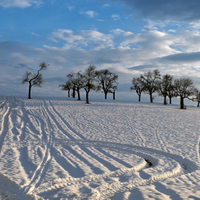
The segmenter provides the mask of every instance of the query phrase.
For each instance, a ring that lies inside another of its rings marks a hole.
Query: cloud
[[[112,36],[108,34],[108,35],[102,33],[95,30],[83,30],[76,34],[71,30],[65,29],[60,29],[55,32],[53,32],[50,38],[53,41],[58,42],[58,40],[63,40],[67,43],[62,47],[65,49],[78,48],[82,49],[83,48],[96,49],[94,50],[109,48],[113,47]]]
[[[34,36],[38,36],[39,38],[40,35],[36,33],[32,32],[29,33]]]
[[[36,5],[38,6],[42,4],[43,3],[42,0],[0,0],[0,6],[7,8],[13,7],[24,8],[31,7],[32,5]]]
[[[111,5],[108,3],[107,3],[103,5],[103,8],[109,8]]]
[[[0,54],[2,59],[4,59],[4,58],[9,60],[11,55],[12,56],[13,56],[17,54],[30,54],[28,55],[34,54],[39,55],[42,50],[37,50],[36,48],[32,48],[30,44],[29,43],[25,43],[9,41],[4,41],[6,42],[0,42]],[[21,63],[23,63],[22,61]]]
[[[89,18],[93,18],[98,15],[98,13],[94,11],[90,10],[86,11],[80,11],[80,14],[88,16]]]
[[[114,20],[120,20],[120,16],[116,14],[114,14],[110,17]]]
[[[125,3],[129,6],[137,13],[145,18],[151,19],[157,21],[185,21],[189,22],[195,20],[199,20],[200,18],[200,11],[199,13],[200,1],[198,0],[194,0],[190,1],[186,0],[169,0],[165,1],[157,0],[150,0],[152,1],[146,0],[112,0],[124,3]]]
[[[150,70],[155,68],[155,65],[138,65],[140,66],[135,66],[128,69],[141,71],[146,70]]]
[[[84,71],[90,64],[94,65],[99,69],[110,69],[120,75],[120,83],[126,84],[131,82],[131,77],[138,76],[142,73],[149,70],[159,69],[163,75],[167,73],[176,76],[188,75],[197,79],[199,77],[200,55],[200,32],[197,30],[179,30],[175,33],[162,30],[153,30],[145,29],[138,33],[134,33],[130,31],[126,31],[118,28],[107,33],[103,33],[97,30],[81,30],[77,32],[67,29],[59,29],[53,32],[50,37],[52,46],[46,44],[43,49],[35,48],[29,44],[9,41],[0,43],[0,60],[1,78],[0,85],[4,83],[8,86],[9,90],[13,92],[13,90],[6,78],[10,76],[9,81],[13,76],[13,84],[16,86],[14,95],[18,93],[22,93],[26,95],[26,90],[21,91],[22,86],[20,77],[27,71],[37,72],[38,64],[43,61],[49,64],[48,70],[44,71],[45,83],[41,90],[37,90],[39,96],[39,91],[50,94],[57,94],[62,93],[58,87],[59,84],[62,84],[67,74],[73,71]]]
[[[182,64],[189,63],[193,63],[200,62],[200,52],[193,52],[189,53],[183,53],[175,54],[163,57],[158,60],[164,61],[176,63],[184,63]]]
[[[28,84],[23,85],[21,84],[23,75],[27,70],[35,74],[39,68],[39,64],[44,61],[49,64],[48,69],[42,72],[45,81],[42,89],[33,89],[33,94],[37,92],[38,95],[49,94],[56,94],[60,92],[58,85],[65,79],[65,75],[63,75],[63,69],[66,74],[70,72],[71,68],[67,72],[66,65],[67,61],[64,54],[58,52],[55,54],[48,50],[39,49],[31,46],[31,45],[26,43],[7,41],[9,42],[0,42],[0,59],[1,81],[0,79],[1,94],[8,95],[27,95],[28,91]]]
[[[111,30],[108,34],[105,34],[95,30],[85,30],[75,33],[70,30],[60,29],[53,33],[51,37],[59,44],[65,42],[62,47],[52,47],[46,46],[47,49],[57,52],[67,50],[68,55],[70,51],[71,59],[73,56],[71,53],[79,55],[80,60],[76,60],[81,62],[78,65],[82,62],[85,64],[93,64],[97,63],[100,67],[116,65],[116,67],[122,66],[125,68],[130,68],[143,71],[147,68],[155,67],[164,69],[173,67],[174,69],[183,66],[189,66],[200,64],[200,60],[198,59],[200,50],[200,33],[196,30],[182,30],[176,33],[172,32],[155,30],[144,30],[140,33],[135,34],[135,33],[118,29]]]
[[[118,29],[111,30],[108,34],[102,33],[96,30],[83,30],[76,33],[71,30],[64,29],[60,29],[52,33],[51,38],[52,41],[56,42],[58,47],[54,46],[51,47],[47,45],[45,47],[46,49],[57,52],[64,51],[71,55],[72,51],[77,53],[81,59],[81,62],[86,63],[96,63],[102,66],[111,66],[112,64],[123,65],[125,68],[136,67],[140,66],[140,70],[144,69],[144,66],[150,66],[155,64],[159,66],[164,66],[165,61],[174,58],[172,57],[184,53],[189,53],[195,51],[197,52],[200,51],[200,33],[193,31],[182,31],[178,33],[174,33],[155,30],[144,30],[143,32],[135,34],[135,33]],[[190,56],[188,56],[188,61],[190,61]],[[85,56],[84,62],[82,60]],[[60,47],[61,43],[63,45]]]
[[[75,6],[69,5],[71,4],[66,4],[67,7],[69,11],[71,11],[75,9]]]

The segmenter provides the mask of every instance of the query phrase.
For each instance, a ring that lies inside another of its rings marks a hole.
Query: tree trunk
[[[115,89],[113,92],[113,100],[115,100]]]
[[[28,99],[31,99],[31,86],[32,88],[31,82],[29,82],[29,86]]]
[[[86,91],[86,104],[89,104],[89,93],[90,92]]]
[[[153,103],[153,97],[151,93],[150,96],[150,102]]]
[[[80,90],[78,88],[77,92],[78,96],[78,100],[81,100],[80,95]]]
[[[184,99],[181,95],[180,100],[180,109],[184,109]]]
[[[138,95],[139,97],[138,101],[140,102],[141,100],[141,94]]]
[[[172,97],[169,97],[169,103],[172,104],[172,99],[171,101]]]
[[[76,89],[74,87],[73,90],[72,97],[75,98],[76,94],[75,95]]]
[[[198,100],[197,108],[198,106],[199,108],[200,101]]]
[[[164,98],[164,103],[162,104],[167,105],[167,99],[165,95]]]
[[[70,90],[68,90],[68,97],[70,97]]]
[[[105,92],[104,91],[105,97],[106,100],[107,98],[107,94],[109,93]]]

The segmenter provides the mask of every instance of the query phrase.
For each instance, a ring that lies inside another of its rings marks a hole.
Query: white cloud
[[[131,65],[142,65],[146,64],[147,60],[155,59],[171,55],[186,52],[200,51],[200,32],[198,35],[197,31],[184,31],[174,34],[174,33],[155,30],[144,30],[143,32],[136,34],[132,32],[119,29],[115,29],[111,31],[107,34],[102,33],[96,30],[83,30],[75,34],[72,30],[60,29],[52,33],[51,40],[58,43],[58,45],[62,44],[62,48],[63,49],[75,49],[98,50],[110,50],[121,49],[121,51],[130,50],[135,55],[131,55],[131,58],[134,58],[135,62]],[[57,47],[50,47],[46,45],[47,48],[56,49],[61,49],[61,48]],[[129,59],[126,54],[127,61]]]
[[[60,29],[52,33],[51,40],[61,44],[65,41],[61,48],[57,47],[53,47],[45,46],[49,49],[59,50],[81,49],[87,52],[88,50],[92,52],[89,53],[94,56],[92,51],[105,51],[108,53],[104,57],[105,59],[101,58],[101,53],[99,53],[98,63],[101,59],[102,62],[109,63],[118,62],[123,63],[124,67],[128,66],[149,65],[147,66],[153,65],[156,63],[160,65],[166,64],[167,59],[171,62],[173,57],[168,57],[166,56],[178,55],[177,58],[181,58],[181,54],[185,53],[200,52],[200,33],[196,30],[187,31],[183,30],[175,33],[156,30],[144,30],[140,33],[135,34],[135,33],[129,31],[125,31],[121,29],[115,29],[111,31],[107,34],[102,33],[96,30],[83,30],[77,33],[75,33],[71,30]],[[191,63],[195,62],[200,64],[198,58],[192,54],[187,54],[187,60]],[[183,59],[183,62],[177,59],[173,59],[173,63],[179,63],[183,64],[185,63],[190,64]],[[161,63],[161,60],[157,59],[163,57],[167,57],[163,60],[165,63]]]
[[[168,30],[169,34],[171,32],[172,33],[176,33],[176,30],[170,29]]]
[[[38,36],[39,38],[40,35],[36,33],[32,32],[30,32],[31,35]]]
[[[63,29],[56,30],[58,31],[52,33],[51,40],[57,42],[59,41],[57,40],[63,40],[67,43],[63,46],[64,49],[79,48],[79,49],[86,48],[97,50],[98,49],[112,48],[113,46],[112,36],[109,34],[106,35],[95,30],[83,30],[76,34],[71,30]]]
[[[89,18],[93,18],[98,15],[98,13],[94,11],[90,10],[86,11],[80,11],[80,14],[88,16]]]
[[[69,55],[67,59],[69,64],[69,60],[77,63],[71,65],[81,66],[84,64],[96,64],[100,67],[119,67],[130,68],[134,66],[138,66],[145,65],[159,66],[160,62],[157,58],[179,53],[179,51],[170,47],[176,42],[171,35],[164,32],[156,31],[148,31],[142,34],[135,34],[131,32],[118,29],[113,30],[108,34],[104,34],[95,30],[85,30],[75,33],[70,30],[65,30],[61,29],[56,31],[57,32],[52,33],[52,39],[58,41],[59,43],[60,39],[62,44],[65,40],[65,44],[61,47],[63,48],[45,46],[47,50],[61,54],[61,52],[65,52],[64,56]],[[144,67],[140,68],[144,70]]]
[[[125,31],[121,29],[113,29],[112,31],[111,29],[111,33],[113,33],[114,35],[121,36],[119,35],[128,36],[135,34],[134,33],[129,31]]]
[[[75,6],[68,4],[66,4],[67,7],[69,11],[71,11],[75,9]]]
[[[111,6],[109,5],[111,4],[107,3],[103,5],[103,8],[107,8]]]
[[[2,6],[6,8],[12,7],[25,8],[29,7],[35,4],[36,5],[38,6],[42,4],[42,0],[0,0],[0,6]]]
[[[110,17],[114,20],[120,20],[120,16],[118,14],[114,14]]]
[[[93,63],[98,69],[109,68],[115,69],[121,76],[120,81],[124,83],[130,83],[130,76],[137,76],[145,71],[151,70],[156,68],[160,70],[162,74],[168,73],[174,76],[190,75],[190,77],[199,78],[200,62],[200,32],[197,30],[193,30],[187,31],[183,29],[179,30],[175,33],[162,30],[152,30],[146,29],[139,33],[136,33],[119,29],[115,29],[106,34],[96,30],[83,30],[76,32],[66,29],[59,29],[51,34],[51,40],[56,41],[55,46],[44,45],[44,49],[37,49],[27,44],[12,42],[0,42],[0,51],[2,52],[0,56],[0,67],[4,77],[9,74],[11,76],[23,76],[24,72],[30,67],[38,66],[41,61],[45,61],[50,64],[49,70],[45,71],[45,77],[47,77],[48,86],[50,85],[57,91],[58,85],[61,84],[67,73],[70,73],[72,70],[77,71],[83,70]],[[14,83],[20,88],[20,83]],[[7,82],[4,78],[0,81]],[[35,72],[35,67],[31,71]],[[21,89],[15,91],[19,93]],[[63,70],[65,74],[63,76]]]

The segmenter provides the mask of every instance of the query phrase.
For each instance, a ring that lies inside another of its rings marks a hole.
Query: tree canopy
[[[117,89],[117,83],[118,85],[117,79],[118,81],[118,75],[115,74],[106,69],[104,70],[96,71],[96,75],[98,84],[96,90],[99,91],[103,90],[103,91],[105,95],[105,99],[107,99],[107,94],[109,93],[113,93],[113,91]]]
[[[38,74],[34,73],[34,74],[31,72],[26,71],[24,76],[22,80],[22,82],[23,84],[27,82],[29,83],[29,87],[28,98],[31,99],[31,90],[32,86],[37,87],[41,87],[41,86],[43,82],[43,78],[41,73],[40,75],[40,71],[46,69],[48,65],[44,62],[41,62],[39,65],[40,68],[37,73]]]
[[[185,98],[189,98],[190,96],[195,95],[197,90],[194,84],[193,83],[192,79],[188,78],[178,78],[180,79],[175,79],[174,82],[174,89],[176,96],[179,96],[180,98],[180,108],[183,109],[184,109],[184,100]]]
[[[154,69],[156,70],[145,72],[144,74],[140,75],[140,81],[144,92],[150,95],[150,102],[153,102],[153,93],[155,93],[158,89],[158,80],[160,80],[161,76],[160,71],[158,69]]]

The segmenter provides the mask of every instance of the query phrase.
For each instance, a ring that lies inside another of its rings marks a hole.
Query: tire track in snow
[[[158,143],[160,146],[162,150],[166,152],[167,151],[164,144],[163,139],[162,141],[161,137],[159,133],[159,130],[156,126],[155,131],[156,138],[158,142]]]
[[[4,140],[9,131],[10,125],[10,116],[14,107],[16,102],[16,98],[11,96],[10,97],[6,97],[6,101],[5,99],[1,104],[1,108],[4,113],[2,114],[2,118],[0,136],[0,156],[2,151]],[[13,199],[15,194],[19,191],[19,186],[13,181],[12,181],[4,175],[0,173],[0,191],[1,195],[0,198],[5,199],[10,198],[8,199]]]
[[[4,104],[4,107],[6,107],[6,110],[4,114],[3,114],[1,127],[2,127],[0,134],[0,156],[1,154],[1,153],[3,145],[4,140],[9,130],[9,118],[11,114],[13,108],[16,101],[15,97],[9,97]]]
[[[135,126],[133,122],[133,133],[136,134],[139,139],[139,140],[141,143],[141,145],[145,145],[145,141],[146,142],[144,138],[142,136],[141,131],[137,128]]]
[[[71,139],[75,139],[73,140],[80,139],[84,140],[87,139],[80,134],[75,131],[65,120],[59,113],[55,108],[52,102],[50,101],[48,101],[49,105],[50,105],[49,108],[49,114],[51,115],[52,119],[57,122],[57,126],[61,131],[63,133],[68,137]],[[60,120],[59,121],[57,120],[56,119],[56,118]]]
[[[56,130],[60,130],[60,132],[67,136],[67,139],[69,139],[73,141],[80,140],[86,140],[86,138],[85,138],[74,130],[73,129],[65,120],[56,110],[51,102],[52,101],[48,101],[49,105],[48,103],[49,106],[47,106],[47,110],[52,119],[55,123],[57,128]],[[98,156],[92,151],[88,149],[82,148],[83,153],[84,152],[86,152],[93,158],[97,160],[95,161],[102,164],[107,168],[106,171],[107,171],[111,169],[116,169],[114,165],[113,165],[108,161],[105,159],[103,159]],[[79,164],[78,162],[77,165]]]
[[[82,136],[75,132],[59,113],[55,113],[57,112],[53,106],[49,106],[49,101],[42,101],[42,113],[46,122],[49,132],[50,137],[49,137],[47,146],[45,152],[45,156],[32,177],[29,184],[24,187],[16,197],[18,199],[23,199],[26,195],[31,193],[34,189],[39,187],[41,182],[44,177],[46,171],[51,160],[53,156],[53,148],[56,144],[56,140],[54,138],[54,133],[58,130],[65,135],[68,139],[68,141],[62,141],[63,145],[70,146],[74,146],[76,145],[83,149],[86,154],[90,154],[97,157],[98,156],[87,148],[103,149],[101,150],[102,153],[106,151],[102,150],[107,149],[116,150],[136,155],[144,159],[143,162],[138,165],[131,168],[125,167],[117,170],[105,172],[106,173],[77,178],[57,179],[53,182],[51,187],[50,187],[45,190],[38,190],[37,194],[57,189],[68,186],[88,184],[97,182],[99,180],[106,179],[112,177],[123,177],[127,172],[136,171],[140,172],[140,170],[146,169],[148,163],[144,161],[147,160],[153,164],[152,170],[157,167],[158,169],[162,164],[158,161],[163,159],[166,163],[171,163],[171,169],[167,168],[167,170],[160,173],[154,174],[149,177],[142,177],[140,176],[138,180],[131,180],[123,182],[113,182],[109,184],[104,185],[102,184],[95,188],[92,188],[92,192],[88,195],[88,199],[106,199],[116,193],[128,191],[138,186],[151,184],[157,181],[160,181],[169,177],[174,177],[184,173],[188,173],[195,170],[195,164],[188,160],[184,159],[180,156],[149,148],[131,145],[121,144],[109,142],[93,141],[87,140]],[[98,161],[101,163],[104,161],[100,160]]]
[[[200,164],[200,134],[199,136],[197,146],[197,154],[199,162]]]
[[[142,134],[140,128],[141,130],[141,123],[142,122],[138,123],[137,120],[133,119],[132,124],[132,129],[133,133],[137,136],[141,144],[139,145],[145,145],[146,141]],[[137,112],[137,107],[136,109],[132,112]]]
[[[151,157],[147,158],[153,163],[153,167],[159,167],[159,158],[163,159],[163,158],[167,157],[167,162],[171,162],[173,163],[175,159],[176,162],[173,168],[163,173],[157,174],[156,173],[152,175],[148,178],[139,180],[131,180],[127,182],[123,183],[115,182],[109,185],[104,186],[100,186],[96,188],[97,192],[93,194],[87,199],[107,199],[107,198],[112,196],[116,193],[123,192],[130,190],[131,190],[136,187],[152,184],[152,183],[166,179],[166,178],[178,176],[182,174],[185,172],[183,168],[186,162],[189,165],[194,165],[192,169],[187,171],[187,172],[188,173],[192,171],[196,168],[195,164],[191,163],[189,160],[183,159],[179,156],[162,152],[162,151],[153,150],[153,149],[139,147],[133,146],[130,148],[132,146],[128,145],[124,145],[118,144],[110,143],[105,146],[110,145],[106,148],[115,148],[117,149],[123,147],[122,150],[127,152],[131,152],[130,151],[134,154],[139,155],[144,158],[148,156],[151,153],[158,154],[157,159],[158,159],[157,164],[155,163],[154,165],[155,159],[154,157],[150,158]],[[101,194],[100,198],[98,198],[99,194]],[[105,145],[107,143],[104,143],[103,146]]]
[[[116,193],[121,192],[127,191],[134,188],[142,185],[146,185],[154,183],[154,182],[163,180],[167,178],[172,177],[178,176],[184,173],[188,173],[193,171],[196,169],[196,165],[192,162],[186,159],[184,159],[180,156],[149,148],[142,147],[131,145],[120,144],[108,142],[93,141],[87,140],[84,137],[81,141],[75,138],[70,138],[67,142],[63,142],[63,144],[70,146],[78,145],[80,148],[93,147],[97,149],[104,148],[122,151],[127,153],[131,153],[140,157],[153,163],[153,167],[159,167],[160,163],[159,164],[159,160],[163,160],[167,163],[164,164],[170,163],[172,167],[161,173],[150,175],[146,174],[145,178],[139,177],[142,178],[138,181],[119,182],[115,182],[109,185],[103,186],[101,185],[92,191],[96,191],[87,198],[91,199],[105,199],[111,196]],[[134,171],[135,169],[126,168],[117,170],[112,172],[79,178],[73,178],[61,179],[55,180],[51,187],[44,191],[39,191],[41,193],[61,188],[67,186],[94,182],[95,181],[113,176],[121,176],[130,171]],[[51,107],[49,110],[49,114],[52,118],[53,121],[57,120],[56,124],[62,123],[62,124],[66,124],[66,122],[55,109],[51,102]],[[76,135],[78,134],[67,124],[67,130],[63,128],[61,130],[66,131],[65,135],[68,136],[69,132]],[[138,171],[139,171],[145,168],[147,164],[146,161],[141,168],[141,165]],[[99,193],[101,193],[101,197],[99,198]],[[146,173],[140,173],[140,175],[144,174]],[[160,139],[158,136],[158,142]],[[85,153],[89,153],[86,150]],[[162,147],[164,145],[160,144]],[[60,125],[58,128],[60,128],[61,124]]]
[[[6,106],[8,102],[8,97],[5,98],[7,99],[5,99],[1,102],[0,111],[0,123],[1,121],[0,131],[2,131],[3,127],[4,129],[3,124],[5,114],[7,111],[7,106]]]
[[[155,173],[144,178],[140,177],[140,179],[136,180],[131,180],[124,182],[114,182],[108,185],[101,185],[94,189],[92,194],[88,194],[88,199],[105,199],[112,196],[116,193],[128,191],[140,186],[148,185],[165,179],[171,177],[175,177],[185,173],[190,173],[197,168],[196,164],[187,159],[184,159],[180,156],[157,150],[138,146],[121,144],[108,142],[92,141],[70,141],[70,139],[66,145],[77,145],[86,147],[90,147],[92,146],[100,148],[105,148],[109,149],[123,151],[121,152],[131,153],[145,159],[144,161],[147,160],[153,164],[152,170],[157,167],[160,168],[161,164],[158,160],[164,160],[163,167],[165,166],[166,162],[171,163],[172,167],[161,173]],[[87,176],[80,178],[72,178],[60,179],[54,180],[54,185],[52,182],[52,186],[42,191],[38,191],[40,194],[46,192],[68,186],[76,185],[89,184],[93,182],[111,177],[118,177],[122,176],[126,173],[132,171],[138,171],[142,170],[146,168],[148,164],[147,162],[144,162],[139,165],[131,168],[125,168],[102,174]]]
[[[49,105],[48,107],[47,105],[47,110],[53,121],[55,122],[58,129],[59,130],[66,136],[73,141],[74,139],[74,141],[82,139],[83,141],[87,139],[81,135],[74,130],[66,121],[56,110],[51,101],[48,101]],[[115,162],[121,163],[122,162],[118,160],[120,159],[115,158],[102,150],[103,151],[104,159],[100,157],[101,152],[94,148],[94,149],[95,151],[92,150],[88,149],[82,147],[82,151],[88,154],[91,158],[95,159],[97,163],[103,164],[104,168],[106,167],[107,168],[106,171],[112,171],[118,169],[114,166],[116,165],[110,164],[113,162],[110,162],[108,158],[112,159]],[[96,150],[99,153],[95,153]],[[106,157],[105,155],[107,155],[107,159]],[[96,169],[95,165],[94,166]],[[127,163],[126,164],[127,166]]]
[[[49,115],[48,114],[46,107],[47,107],[44,101],[42,101],[42,113],[46,122],[46,128],[48,129],[47,131],[49,134],[48,142],[46,146],[45,153],[41,162],[38,166],[34,173],[29,183],[23,187],[20,191],[15,197],[15,198],[20,200],[24,198],[28,193],[28,195],[32,195],[32,191],[40,185],[42,180],[43,179],[48,168],[48,166],[52,158],[53,151],[54,135],[54,129],[52,121]]]
[[[165,187],[167,186],[161,183],[157,182],[155,185],[155,189],[163,194],[167,194],[165,195],[170,196],[171,199],[176,199],[176,200],[180,199],[181,200],[182,199],[179,194],[178,194],[173,190],[169,188]]]
[[[6,100],[4,98],[1,103],[0,101],[0,108],[2,109],[7,101],[7,97]]]
[[[167,153],[167,151],[160,151],[155,149],[155,150],[151,148],[147,148],[138,146],[130,145],[124,145],[128,147],[135,147],[139,149],[144,150],[151,152],[155,152],[160,154],[164,154],[165,156],[170,157],[178,162],[180,161],[184,161],[182,163],[187,160],[192,165],[194,164],[196,166],[195,164],[190,161],[186,159],[184,159],[180,156],[173,154]],[[84,140],[76,140],[78,139],[71,141],[73,140],[68,140],[68,145],[72,145],[73,142],[73,145],[78,144],[86,144],[82,146],[87,146],[86,143],[91,144],[91,146],[98,146],[100,144],[104,144],[104,142],[96,141],[92,141],[88,140],[82,136],[82,139]],[[49,101],[51,105],[52,108],[57,115],[62,121],[65,125],[67,123],[67,126],[70,131],[70,132],[74,132],[76,133],[74,134],[79,134],[73,130],[70,126],[61,115],[57,112],[52,103],[52,102]],[[157,140],[162,142],[159,142],[163,150],[165,146],[163,143],[163,142],[158,133],[157,134]],[[109,145],[114,144],[114,145],[116,144],[120,146],[123,146],[123,144],[111,143],[112,142],[107,142],[105,143]],[[187,167],[187,163],[183,166],[184,169],[186,164]],[[103,146],[105,145],[101,145],[99,146]],[[105,146],[109,148],[107,145]],[[93,144],[98,143],[95,145]],[[194,167],[195,168],[196,170],[196,167]],[[191,171],[193,171],[192,169]]]

